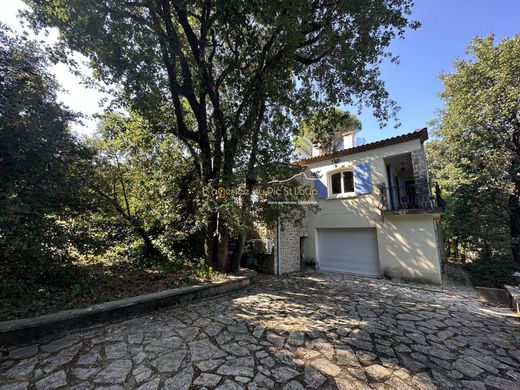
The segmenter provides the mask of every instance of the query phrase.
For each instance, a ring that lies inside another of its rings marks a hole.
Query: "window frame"
[[[355,190],[355,186],[354,167],[342,167],[344,168],[337,169],[328,173],[327,188],[328,199],[345,198],[349,198],[357,196]],[[353,191],[345,192],[344,184],[344,172],[351,172],[352,175]],[[336,174],[340,174],[340,178],[341,192],[339,193],[333,193],[332,186],[332,176]]]

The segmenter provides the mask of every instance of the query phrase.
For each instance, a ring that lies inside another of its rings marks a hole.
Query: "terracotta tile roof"
[[[362,152],[410,141],[416,139],[420,139],[421,143],[422,143],[428,139],[427,127],[410,133],[386,139],[378,141],[339,151],[294,162],[292,164],[301,166],[315,163],[331,159]]]

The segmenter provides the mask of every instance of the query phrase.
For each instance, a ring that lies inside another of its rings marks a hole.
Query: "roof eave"
[[[320,156],[318,156],[290,163],[293,165],[303,166],[321,162],[336,158],[342,157],[371,150],[385,147],[418,139],[419,139],[422,145],[428,138],[428,134],[427,127],[410,133],[386,139],[363,145]]]

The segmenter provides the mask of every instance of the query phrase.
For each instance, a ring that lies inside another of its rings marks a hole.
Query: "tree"
[[[149,121],[157,132],[172,133],[180,139],[191,154],[202,186],[230,188],[237,185],[235,172],[248,171],[243,177],[249,189],[255,183],[254,171],[259,165],[259,148],[267,131],[266,125],[281,130],[282,137],[270,138],[290,147],[289,135],[280,126],[322,106],[335,106],[339,104],[366,103],[374,107],[375,113],[384,124],[395,111],[395,103],[389,99],[379,75],[379,64],[382,58],[389,55],[385,50],[394,36],[402,37],[407,27],[416,28],[417,24],[407,20],[413,0],[369,0],[350,2],[300,0],[289,3],[285,1],[200,0],[196,1],[168,0],[124,1],[114,0],[89,2],[77,1],[60,2],[40,0],[26,0],[32,11],[26,15],[36,28],[47,26],[60,28],[61,37],[70,49],[79,51],[89,58],[100,80],[121,88],[121,98],[136,112]],[[221,270],[229,269],[227,247],[230,227],[225,214],[208,207],[204,245],[205,257]]]
[[[15,38],[5,25],[0,25],[0,138],[0,239],[0,286],[9,289],[15,287],[23,290],[25,283],[60,283],[60,272],[69,261],[68,250],[70,236],[62,221],[90,207],[90,194],[83,184],[85,167],[89,166],[92,155],[91,151],[79,143],[68,130],[68,124],[76,118],[75,114],[57,101],[56,93],[60,89],[54,78],[47,71],[48,62],[45,52],[33,42]],[[13,284],[9,286],[9,280],[14,280]],[[13,291],[3,291],[9,294]]]
[[[508,209],[506,205],[507,197],[502,188],[491,185],[492,179],[489,170],[459,165],[458,160],[463,157],[450,145],[443,139],[436,139],[426,145],[430,173],[433,179],[439,183],[447,204],[442,221],[443,229],[447,243],[447,254],[458,257],[468,251],[478,252],[487,246],[491,246],[494,252],[502,254],[510,253],[510,241],[508,237],[509,219]]]
[[[448,220],[459,238],[485,253],[512,257],[517,268],[520,264],[520,34],[510,39],[506,39],[495,45],[493,35],[486,38],[475,38],[468,47],[469,58],[455,61],[455,72],[441,76],[444,86],[441,96],[445,104],[437,124],[436,132],[441,138],[428,148],[436,177],[448,191],[451,198],[448,202]]]
[[[189,156],[184,155],[182,148],[172,134],[155,134],[150,130],[147,122],[133,113],[127,116],[107,111],[100,121],[98,132],[89,142],[97,152],[95,180],[91,181],[90,186],[108,205],[102,212],[113,212],[123,223],[127,225],[142,242],[144,260],[148,262],[160,261],[171,253],[172,247],[188,238],[200,228],[197,206],[198,195],[193,186],[189,188],[194,176],[191,162]]]
[[[343,148],[343,139],[342,134],[347,131],[357,132],[361,130],[362,126],[358,118],[354,115],[337,108],[329,108],[317,112],[301,121],[298,133],[295,138],[295,148],[300,149],[305,156],[312,157],[312,145],[318,145],[326,152],[336,151]]]

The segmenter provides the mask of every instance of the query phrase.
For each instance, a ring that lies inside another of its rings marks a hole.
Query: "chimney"
[[[354,145],[354,141],[355,131],[350,130],[352,131],[347,131],[343,133],[342,132],[343,140],[343,148],[346,149],[352,148],[356,145]]]
[[[312,157],[322,156],[324,153],[324,151],[320,143],[316,143],[318,144],[312,144]]]

